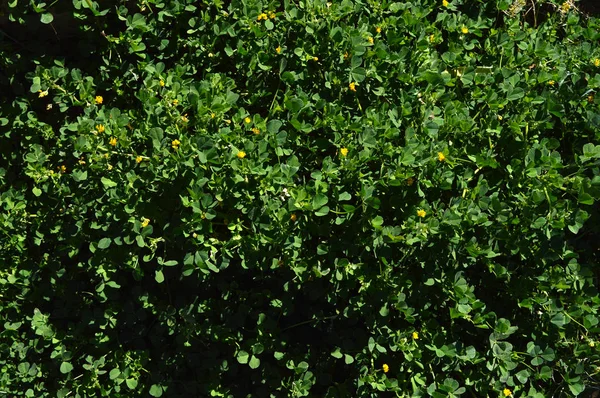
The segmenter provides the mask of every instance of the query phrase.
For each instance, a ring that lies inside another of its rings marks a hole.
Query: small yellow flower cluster
[[[172,141],[172,148],[177,150],[179,147],[181,143],[178,139],[176,139]]]
[[[268,15],[269,17],[269,19],[275,19],[276,15],[274,11],[269,11]]]
[[[212,116],[210,117],[214,119],[216,116],[216,115],[213,111],[210,116]]]
[[[178,105],[179,103],[178,99],[175,99],[172,101],[173,105]]]
[[[246,155],[247,154],[243,151],[239,151],[237,154],[237,157],[241,159],[243,159]]]
[[[411,177],[409,177],[406,181],[406,182],[408,186],[412,186],[414,182],[414,179]]]
[[[461,31],[463,34],[467,34],[469,33],[469,29],[465,26],[464,25],[461,29]]]
[[[99,133],[103,133],[105,130],[105,126],[101,124],[95,126],[97,132]]]
[[[252,128],[252,131],[253,133],[258,135],[260,132],[260,131],[257,127],[253,127],[255,128]]]
[[[251,118],[249,117],[245,117],[244,120],[245,123],[247,124],[251,123]]]
[[[136,159],[136,163],[138,163],[138,164],[142,162],[143,161],[143,157],[141,156],[137,156]]]
[[[560,13],[563,14],[567,13],[570,9],[572,5],[571,4],[569,0],[567,0],[561,5],[560,9]]]
[[[435,35],[433,34],[432,33],[429,37],[429,42],[432,43],[435,41]]]
[[[593,103],[594,101],[594,95],[592,94],[590,94],[587,99],[589,103]]]
[[[42,98],[48,95],[49,93],[49,91],[48,90],[42,91],[43,90],[38,90],[39,96],[39,98]]]
[[[162,87],[166,86],[165,85],[164,79],[163,81],[162,78],[159,82],[159,85]]]
[[[267,20],[268,18],[267,14],[266,13],[262,13],[258,15],[257,20],[259,21],[263,20]]]
[[[417,212],[417,216],[422,218],[426,216],[426,212],[424,210],[420,209]]]
[[[506,388],[503,391],[504,396],[507,397],[512,395],[512,391],[510,389]]]
[[[295,213],[292,213],[290,216],[291,221],[294,222],[297,220],[297,217]]]
[[[349,57],[349,53],[346,51],[343,56],[345,58],[343,59],[348,59]]]
[[[377,26],[376,29],[376,31],[378,34],[381,33],[382,30],[381,27]]]
[[[383,364],[382,367],[382,369],[384,373],[388,373],[389,371],[389,365],[387,364]]]
[[[144,217],[142,223],[142,228],[143,228],[147,227],[150,223],[150,219]]]
[[[548,83],[548,85],[553,86],[555,85],[555,81],[553,80],[549,80]]]
[[[317,60],[318,62],[319,58],[315,56],[311,59],[316,62]]]
[[[62,174],[66,173],[67,169],[65,165],[62,165],[58,167],[58,168],[61,174],[62,172]]]
[[[103,97],[101,96],[96,96],[95,99],[95,103],[98,104],[102,104],[103,102]]]
[[[187,118],[187,114],[186,114],[182,116],[181,117],[181,121],[184,123],[188,123],[189,121],[188,116]]]
[[[344,157],[346,157],[348,153],[348,149],[344,147],[340,149],[340,154]]]
[[[281,48],[279,45],[275,50],[277,53],[278,54],[280,54],[282,49]]]
[[[600,67],[600,60],[599,58],[595,58],[593,62],[594,66],[596,67]]]
[[[374,41],[373,37],[368,37],[368,41],[371,45],[372,43],[373,45]]]
[[[442,4],[444,7],[448,7],[449,6],[449,2],[447,0],[443,0],[442,3]]]
[[[446,157],[445,156],[442,152],[438,152],[438,161],[442,162],[445,161]]]
[[[419,338],[419,336],[418,331],[417,333],[416,331],[412,333],[412,337],[414,340],[418,340]]]
[[[354,91],[355,93],[356,89],[356,84],[353,82],[352,81],[349,85],[349,89],[350,91]]]
[[[109,139],[109,144],[114,147],[117,145],[117,139],[115,137],[111,137],[110,141]]]

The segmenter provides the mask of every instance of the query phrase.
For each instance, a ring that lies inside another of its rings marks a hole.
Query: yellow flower
[[[85,165],[86,163],[83,157],[77,162],[81,165]]]
[[[136,161],[138,164],[142,162],[143,161],[143,157],[141,156],[137,156],[136,159]]]
[[[429,37],[429,40],[432,44],[435,40],[435,35],[433,34],[432,33]]]
[[[164,79],[163,81],[162,78],[159,82],[159,85],[162,87],[166,86],[165,85]]]
[[[245,117],[244,122],[247,124],[251,123],[251,118],[249,117]]]
[[[548,80],[548,85],[553,86],[555,85],[555,81],[554,80],[550,80],[549,82]]]
[[[257,127],[253,127],[255,128],[252,128],[252,132],[255,134],[259,134],[260,132],[260,131]]]
[[[592,94],[590,94],[587,99],[588,99],[589,104],[590,103],[593,103],[594,101],[594,95]]]
[[[109,144],[114,147],[115,146],[117,145],[117,139],[114,137],[113,137],[109,140]]]
[[[42,91],[43,90],[38,90],[39,94],[39,98],[42,98],[48,95],[48,90]]]
[[[102,104],[103,102],[103,97],[101,96],[96,96],[95,99],[95,103],[98,104]]]
[[[178,149],[178,148],[181,143],[178,139],[176,139],[172,141],[172,148],[174,149]]]
[[[446,159],[445,155],[441,152],[438,152],[438,160],[441,162],[445,160]]]
[[[353,82],[352,81],[349,85],[349,88],[350,90],[355,92],[356,90],[356,84]]]
[[[258,15],[257,20],[260,21],[264,19],[265,20],[269,19],[268,18],[266,13],[262,13]]]
[[[181,119],[183,123],[187,123],[189,120],[187,116],[187,114],[186,114],[182,116],[181,115]]]
[[[349,55],[347,51],[346,51],[343,56],[344,56],[344,59],[348,59]]]
[[[407,185],[410,186],[414,183],[414,179],[411,177],[409,177],[406,181]]]
[[[175,99],[172,101],[173,105],[178,105],[179,102],[178,99]]]
[[[561,6],[561,8],[560,12],[564,14],[564,13],[568,12],[571,7],[571,3],[570,5],[569,1],[565,1]]]
[[[109,165],[108,163],[107,168],[109,171],[113,169],[113,167],[110,163]]]
[[[389,369],[389,366],[387,364],[383,364],[382,368],[384,373],[388,373]]]
[[[464,35],[465,34],[469,33],[469,29],[465,26],[464,25],[461,29],[461,31]]]
[[[281,50],[282,50],[280,46],[279,46],[275,49],[278,55],[279,53],[280,55]]]
[[[422,218],[426,216],[426,212],[424,210],[420,209],[417,212],[417,216]]]
[[[97,125],[96,124],[96,129],[98,132],[99,133],[103,133],[105,130],[105,126],[101,124]]]
[[[449,3],[447,0],[443,0],[442,3],[442,4],[444,7],[448,7]]]
[[[312,60],[316,62],[317,60],[318,62],[319,58],[315,56],[315,57],[312,58]]]
[[[371,45],[372,43],[373,45],[374,41],[373,37],[368,37],[368,40]]]
[[[346,157],[348,153],[348,149],[346,148],[342,148],[341,147],[340,152],[343,157]]]
[[[412,333],[412,337],[414,340],[418,340],[419,338],[419,336],[418,331],[417,333],[416,331]]]
[[[216,114],[214,112],[212,113],[211,114],[211,118],[215,118]]]
[[[246,155],[247,154],[243,151],[239,151],[237,154],[237,157],[241,159],[243,159]]]
[[[377,33],[381,33],[382,30],[381,27],[377,26],[379,27],[376,27],[376,31]]]
[[[142,228],[144,228],[148,226],[150,222],[150,219],[144,217],[142,223]]]
[[[63,165],[59,167],[59,171],[62,173],[65,173],[66,171],[67,170],[65,165]]]
[[[274,11],[269,11],[268,17],[270,18],[268,19],[275,19],[276,15]]]
[[[600,60],[599,58],[595,58],[593,62],[594,64],[594,66],[599,67],[600,67]]]
[[[503,391],[504,396],[507,397],[512,395],[512,393],[510,389],[506,388]]]
[[[292,213],[290,216],[291,221],[294,222],[297,220],[297,217],[295,213]]]

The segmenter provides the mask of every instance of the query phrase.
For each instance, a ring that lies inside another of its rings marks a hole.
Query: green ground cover
[[[276,1],[116,0],[80,0],[40,3],[12,0],[0,4],[0,276],[0,395],[12,397],[536,397],[592,396],[600,390],[599,316],[600,192],[600,23],[577,2],[549,0]]]

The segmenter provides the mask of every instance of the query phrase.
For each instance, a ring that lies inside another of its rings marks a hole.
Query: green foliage
[[[47,38],[55,45],[35,44],[42,37],[16,38],[0,26],[0,71],[4,75],[0,106],[0,271],[0,392],[15,397],[308,396],[341,397],[575,396],[599,388],[599,297],[600,100],[594,97],[600,86],[600,21],[580,13],[570,2],[476,1],[307,1],[81,0],[37,4],[13,0],[0,9],[20,30],[55,29]],[[69,27],[78,34],[59,38]]]

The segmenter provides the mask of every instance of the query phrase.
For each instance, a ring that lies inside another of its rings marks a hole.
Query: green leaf
[[[161,397],[163,394],[163,388],[159,385],[155,385],[152,385],[150,389],[149,394],[154,397]]]
[[[322,194],[317,194],[313,199],[312,205],[313,209],[317,210],[323,206],[328,203],[328,197]]]
[[[324,206],[315,212],[316,217],[317,216],[324,216],[328,214],[330,210],[330,209],[328,206]]]
[[[75,170],[71,175],[74,181],[79,182],[86,180],[88,176],[87,171],[88,170],[79,171],[81,170]]]
[[[594,199],[590,194],[583,192],[579,194],[578,198],[578,202],[585,205],[593,205],[594,203]]]
[[[33,187],[32,190],[33,194],[37,197],[38,197],[42,194],[42,190],[37,187]]]
[[[565,326],[564,325],[568,322],[564,314],[565,313],[557,313],[551,320],[551,322],[559,327]]]
[[[107,188],[111,188],[117,186],[118,184],[111,180],[105,177],[102,177],[101,180],[102,184]]]
[[[52,22],[53,20],[54,19],[52,14],[48,13],[45,13],[41,15],[40,21],[45,24],[48,24]]]
[[[247,364],[249,360],[249,353],[245,351],[242,350],[241,352],[240,350],[237,356],[237,359],[240,364]]]
[[[343,355],[339,347],[337,347],[331,354],[332,357],[339,359],[343,357]]]
[[[250,368],[255,369],[257,369],[260,365],[260,359],[257,357],[253,355],[252,356],[249,362],[249,364]]]
[[[156,270],[155,273],[155,279],[157,283],[162,283],[164,280],[164,276],[162,270]]]
[[[138,380],[129,378],[125,380],[127,387],[132,390],[136,389],[136,388],[138,384]]]
[[[74,367],[73,366],[70,362],[62,362],[60,368],[60,372],[64,374],[66,374],[72,371]]]
[[[98,246],[99,249],[104,249],[108,248],[111,244],[112,241],[111,238],[104,238],[99,241]]]

